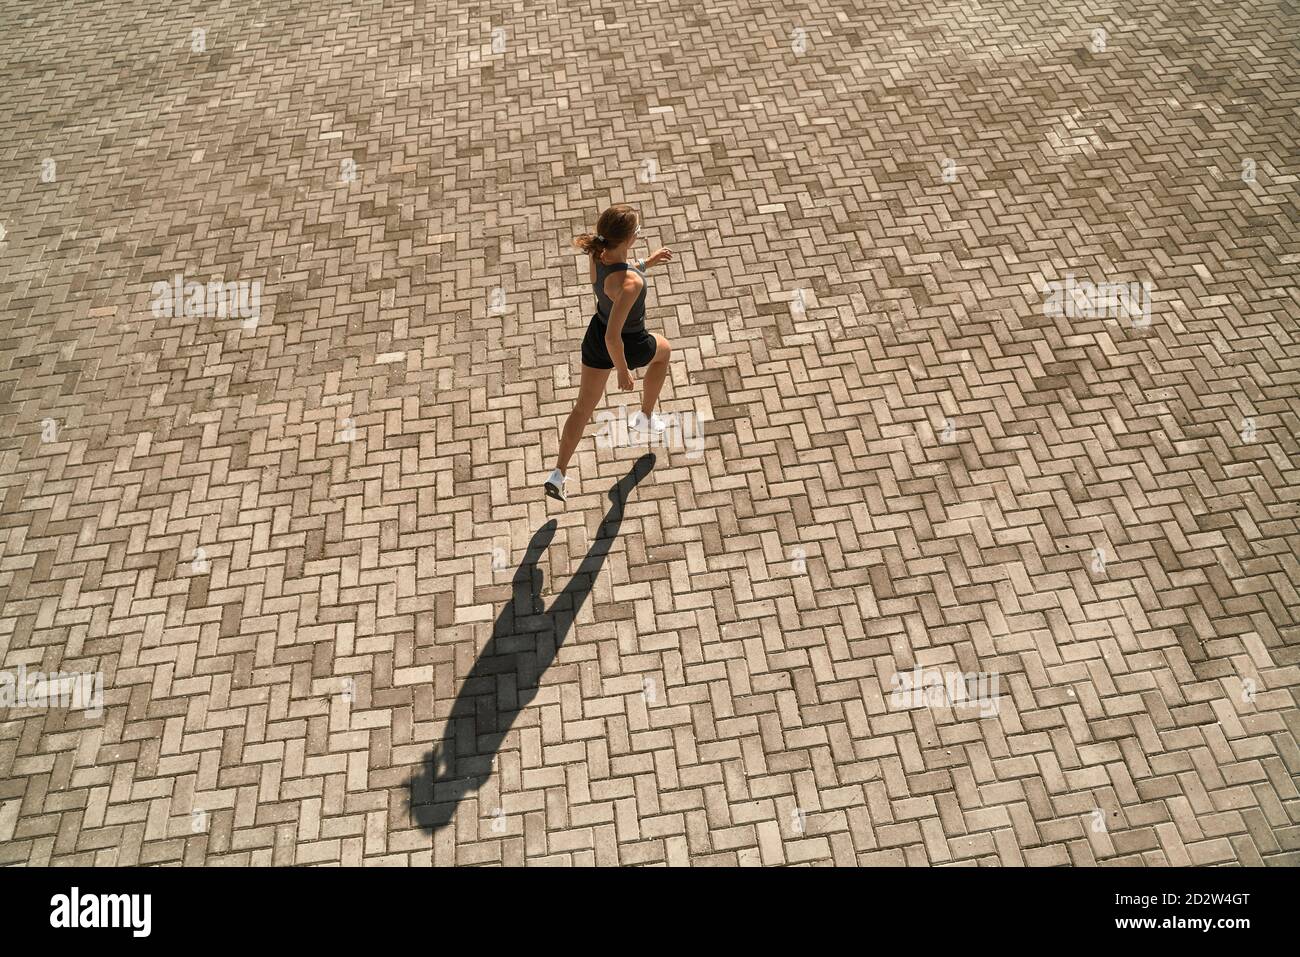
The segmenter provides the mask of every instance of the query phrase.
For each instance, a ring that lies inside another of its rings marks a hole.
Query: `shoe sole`
[[[566,500],[564,495],[561,489],[549,482],[544,484],[544,491],[547,496],[561,502]]]

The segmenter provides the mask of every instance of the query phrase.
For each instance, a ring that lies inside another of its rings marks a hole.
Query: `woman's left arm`
[[[642,260],[642,272],[662,262],[668,262],[672,260],[673,255],[671,250],[665,247],[662,247],[654,252],[649,258]]]

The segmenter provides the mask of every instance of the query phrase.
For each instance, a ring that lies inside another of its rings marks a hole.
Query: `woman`
[[[648,258],[632,262],[629,257],[641,231],[637,213],[628,205],[614,205],[601,214],[594,233],[579,235],[574,245],[589,256],[591,281],[596,295],[596,312],[589,324],[581,349],[581,381],[577,401],[562,430],[557,465],[544,484],[546,494],[564,502],[568,464],[603,393],[611,369],[617,369],[619,388],[625,392],[634,388],[633,370],[646,366],[641,407],[629,420],[630,430],[648,436],[663,433],[666,424],[653,412],[666,376],[671,348],[665,337],[649,333],[645,327],[646,273],[650,268],[673,259],[670,249],[660,248]]]

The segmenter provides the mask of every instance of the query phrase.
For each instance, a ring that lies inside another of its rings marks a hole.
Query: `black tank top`
[[[622,328],[622,336],[637,335],[645,332],[644,320],[646,295],[649,284],[644,282],[646,272],[629,263],[602,264],[597,258],[596,263],[596,278],[593,285],[597,300],[597,316],[603,325],[608,323],[613,307],[613,301],[604,291],[605,280],[613,273],[631,269],[644,279],[640,294],[631,308]]]

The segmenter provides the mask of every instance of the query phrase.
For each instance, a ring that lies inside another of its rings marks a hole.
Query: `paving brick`
[[[103,710],[7,708],[0,713],[0,864],[1119,865],[1296,864],[1300,649],[1300,369],[1293,5],[1142,2],[1105,14],[1076,0],[941,6],[906,0],[794,8],[753,0],[637,9],[421,0],[336,13],[284,0],[237,0],[201,14],[120,0],[108,4],[5,8],[0,114],[0,671],[103,673]],[[590,291],[568,242],[614,200],[638,205],[650,243],[672,246],[676,261],[653,275],[648,321],[675,342],[664,407],[703,428],[664,448],[614,519],[607,493],[647,449],[584,442],[575,460],[578,488],[562,511],[537,495],[573,397]],[[943,694],[959,674],[998,677],[990,713]],[[174,313],[174,276],[203,285],[197,314]],[[1109,313],[1083,283],[1138,283]],[[231,284],[257,311],[218,311],[214,279]],[[941,699],[910,701],[899,682],[921,673]],[[554,518],[530,593],[526,555]],[[435,774],[441,752],[461,776]]]

